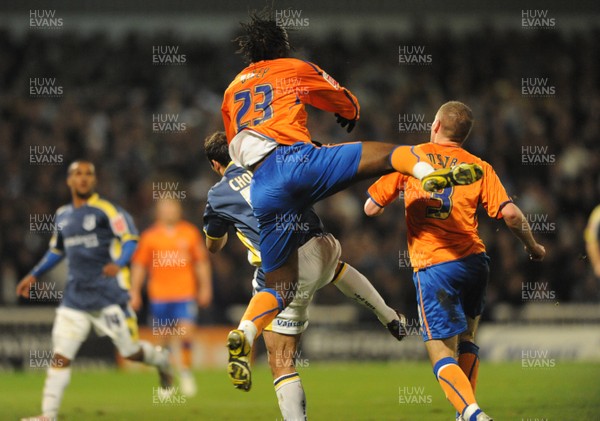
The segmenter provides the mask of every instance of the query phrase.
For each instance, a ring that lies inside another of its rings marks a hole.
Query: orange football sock
[[[438,381],[445,393],[446,397],[461,415],[466,407],[472,404],[476,403],[472,387],[467,377],[453,358],[447,357],[438,361],[434,367],[434,372]]]
[[[459,355],[458,360],[458,364],[469,380],[473,390],[475,394],[478,375],[479,363],[479,359],[478,355],[479,347],[472,342],[464,341],[459,344],[458,349]]]
[[[430,164],[420,160],[420,158],[413,150],[413,146],[397,146],[392,152],[390,156],[390,161],[393,168],[397,171],[403,174],[416,177],[416,178],[420,179],[426,175],[434,171],[434,169]]]
[[[266,326],[268,326],[271,322],[283,308],[283,301],[279,298],[279,294],[274,290],[268,289],[264,289],[253,296],[242,318],[242,322],[246,320],[253,322],[257,329],[256,337],[258,337]]]

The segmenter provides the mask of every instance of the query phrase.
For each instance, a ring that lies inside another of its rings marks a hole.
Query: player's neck
[[[450,139],[446,138],[443,138],[439,139],[435,139],[433,143],[442,146],[446,146],[459,147],[462,145],[461,144]]]
[[[73,207],[78,208],[87,204],[88,200],[92,197],[93,193],[88,196],[84,197],[77,195],[76,194],[72,196],[72,201]]]
[[[178,226],[179,221],[161,221],[162,224],[165,228],[170,230],[176,228],[177,224]]]

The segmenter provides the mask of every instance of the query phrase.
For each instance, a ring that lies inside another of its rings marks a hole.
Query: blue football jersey
[[[209,190],[206,207],[204,214],[204,231],[207,238],[217,239],[222,238],[228,231],[230,227],[234,227],[239,238],[248,250],[248,261],[257,268],[253,285],[255,289],[259,290],[265,286],[264,279],[264,274],[261,268],[260,243],[259,227],[250,203],[250,185],[252,178],[252,173],[231,163],[226,168],[223,178]],[[281,221],[282,230],[297,227],[302,233],[299,244],[303,244],[311,238],[325,233],[322,222],[311,207],[299,221]]]
[[[130,215],[121,208],[95,194],[88,199],[86,204],[76,209],[70,204],[59,208],[56,213],[56,229],[50,241],[50,248],[54,253],[64,254],[68,261],[68,277],[61,305],[72,308],[87,311],[98,310],[112,304],[126,304],[129,299],[128,291],[130,286],[129,269],[125,266],[114,278],[103,275],[102,270],[105,265],[116,260],[120,254],[122,244],[127,241],[138,239],[138,232]]]

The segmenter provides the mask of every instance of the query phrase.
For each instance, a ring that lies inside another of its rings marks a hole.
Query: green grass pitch
[[[268,367],[259,364],[254,368],[252,392],[246,393],[233,389],[224,370],[196,371],[199,393],[195,398],[182,399],[166,404],[154,404],[153,390],[157,377],[153,372],[129,373],[114,371],[73,370],[72,380],[64,399],[59,421],[208,420],[281,420]],[[419,420],[454,420],[454,413],[434,378],[429,365],[425,362],[361,363],[311,363],[300,369],[307,396],[309,419],[313,421],[384,420],[408,421]],[[477,394],[478,400],[483,409],[497,420],[600,420],[600,364],[558,362],[551,368],[522,368],[519,363],[482,364]],[[44,377],[44,372],[28,373],[0,373],[0,420],[13,420],[38,414]]]

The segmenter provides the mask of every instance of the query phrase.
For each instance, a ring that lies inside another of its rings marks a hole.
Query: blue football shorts
[[[155,322],[162,326],[172,326],[182,321],[194,323],[196,322],[198,311],[198,307],[195,300],[184,300],[182,301],[166,301],[168,302],[154,301],[150,301],[150,312],[153,319],[153,323]]]
[[[446,339],[464,332],[467,328],[467,322],[466,317],[474,318],[482,313],[485,305],[486,290],[489,274],[489,257],[484,253],[470,255],[460,259],[437,264],[414,272],[413,279],[415,285],[421,329],[424,341],[435,339]]]
[[[303,211],[317,202],[342,190],[351,184],[357,172],[362,152],[362,146],[360,142],[318,147],[310,143],[300,142],[290,146],[280,145],[267,157],[255,172],[251,184],[251,203],[260,228],[260,246],[262,261],[262,267],[265,272],[270,272],[282,266],[298,247],[303,234],[303,230],[308,228],[301,221]]]

